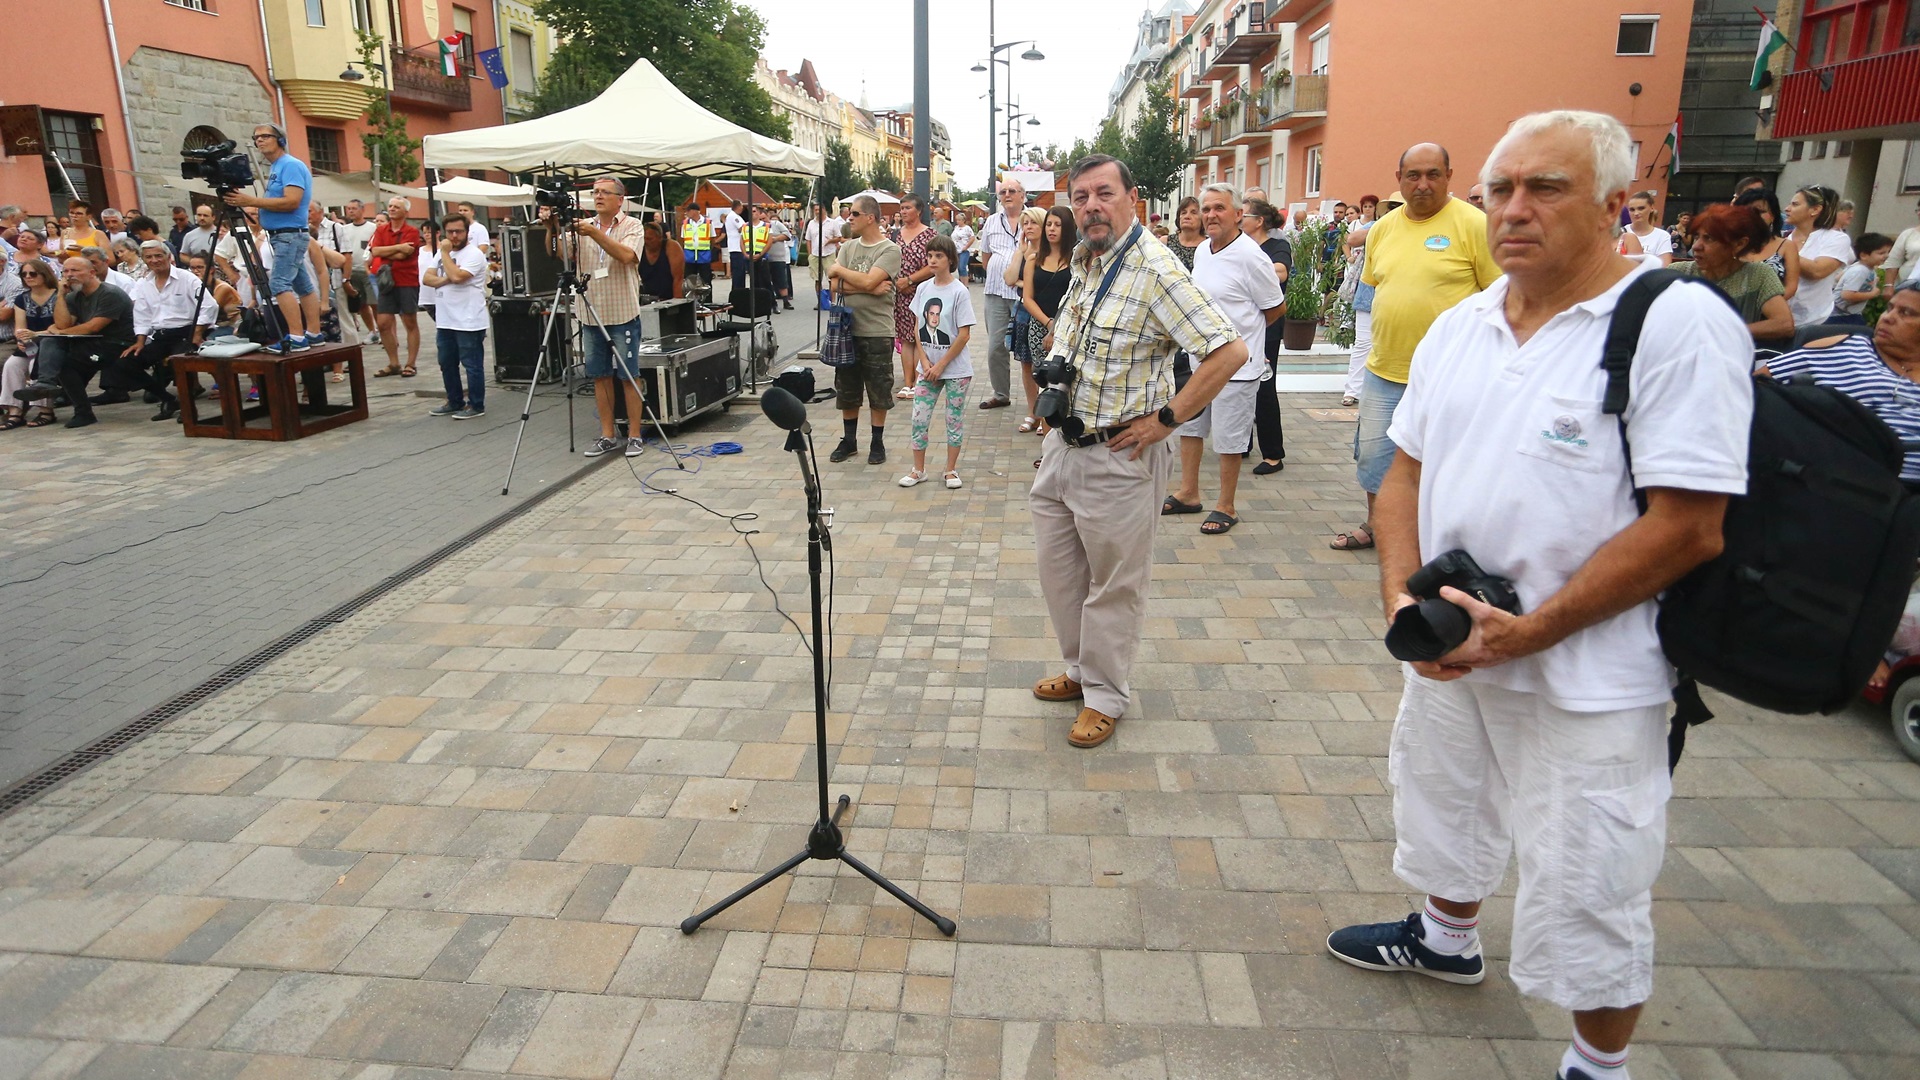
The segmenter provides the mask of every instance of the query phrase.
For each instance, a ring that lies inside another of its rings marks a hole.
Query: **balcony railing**
[[[1210,59],[1212,63],[1239,64],[1252,64],[1264,50],[1281,43],[1281,23],[1267,18],[1264,13],[1265,3],[1254,0],[1243,7],[1237,16],[1223,25],[1223,36],[1216,39],[1217,54]]]
[[[392,93],[395,104],[448,112],[468,111],[472,108],[470,80],[464,76],[446,77],[436,64],[418,54],[393,46],[391,50]]]
[[[1888,136],[1912,138],[1912,129],[1920,125],[1920,95],[1913,91],[1920,83],[1920,45],[1829,66],[1788,73],[1780,82],[1775,104],[1772,136],[1777,139],[1795,139],[1883,129],[1910,129]]]
[[[1267,84],[1257,97],[1261,126],[1267,129],[1289,129],[1305,125],[1301,122],[1323,120],[1327,110],[1327,75],[1296,75],[1284,84]]]

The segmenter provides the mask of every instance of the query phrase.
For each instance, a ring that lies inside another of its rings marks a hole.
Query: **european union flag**
[[[492,87],[497,90],[508,87],[509,79],[505,67],[501,49],[496,47],[479,53],[477,59],[486,73]]]

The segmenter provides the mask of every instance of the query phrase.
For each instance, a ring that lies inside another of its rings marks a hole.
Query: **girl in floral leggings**
[[[951,239],[935,234],[927,241],[927,265],[935,271],[934,279],[920,284],[911,302],[914,329],[921,353],[919,379],[914,389],[911,439],[914,458],[913,468],[898,481],[901,487],[912,487],[926,480],[926,452],[933,415],[943,396],[948,453],[944,484],[949,490],[963,487],[957,466],[963,439],[965,404],[973,373],[967,347],[975,317],[968,288],[954,273],[959,258]]]

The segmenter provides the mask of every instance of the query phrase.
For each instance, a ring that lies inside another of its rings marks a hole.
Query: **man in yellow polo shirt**
[[[1354,530],[1337,534],[1329,545],[1336,550],[1357,550],[1374,547],[1371,518],[1374,499],[1396,450],[1387,433],[1407,384],[1414,350],[1440,313],[1490,285],[1501,273],[1490,255],[1485,214],[1470,203],[1450,197],[1452,170],[1447,150],[1435,143],[1413,145],[1401,156],[1396,176],[1406,205],[1387,214],[1367,231],[1363,283],[1376,287],[1372,317],[1373,339],[1364,377],[1354,451],[1359,482],[1366,493],[1369,520]]]

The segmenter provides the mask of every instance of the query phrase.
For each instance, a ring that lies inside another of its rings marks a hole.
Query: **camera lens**
[[[1435,598],[1403,608],[1397,613],[1385,639],[1390,654],[1399,660],[1411,662],[1433,661],[1453,650],[1465,641],[1471,629],[1471,617],[1465,610],[1449,601]]]

